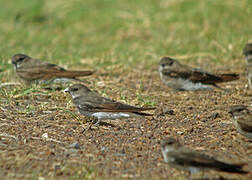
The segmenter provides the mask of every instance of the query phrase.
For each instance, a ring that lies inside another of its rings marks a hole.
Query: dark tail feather
[[[219,76],[222,80],[219,82],[225,82],[237,80],[239,79],[239,74],[220,74]]]
[[[143,107],[139,108],[139,111],[144,111],[151,110],[155,110],[157,108],[153,107]]]
[[[247,165],[245,164],[239,164],[235,165],[227,164],[221,167],[220,168],[219,170],[232,173],[246,174],[250,172],[246,171],[245,171],[242,169],[244,165]]]
[[[142,108],[135,112],[131,112],[138,115],[151,116],[153,116],[153,114],[146,113],[142,112],[139,111],[142,111],[153,110],[157,108],[153,108],[149,107],[151,108]]]
[[[153,114],[146,113],[140,112],[133,112],[134,114],[146,116],[153,116]]]

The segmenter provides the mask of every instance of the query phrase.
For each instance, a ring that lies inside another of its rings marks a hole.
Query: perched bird
[[[231,114],[233,121],[234,124],[238,132],[247,138],[252,140],[252,114],[251,110],[249,110],[247,106],[243,105],[233,105],[235,106],[231,106],[229,112]]]
[[[236,80],[240,78],[238,74],[218,74],[214,75],[207,72],[205,72],[199,69],[196,69],[180,63],[176,60],[169,57],[163,57],[160,61],[158,70],[160,74],[160,77],[164,84],[165,84],[169,87],[175,90],[212,90],[212,89],[209,85],[222,89],[220,87],[215,84],[220,83]]]
[[[28,84],[34,82],[46,80],[51,80],[55,79],[56,81],[63,82],[67,82],[72,80],[76,78],[76,77],[87,76],[93,74],[93,71],[69,71],[57,65],[48,63],[37,59],[34,59],[24,54],[17,54],[12,57],[12,63],[18,76]]]
[[[137,107],[121,103],[101,96],[97,93],[96,92],[92,92],[89,88],[84,85],[80,84],[75,84],[65,89],[64,92],[68,92],[71,94],[73,102],[81,114],[88,117],[95,117],[97,121],[95,124],[99,124],[101,120],[110,119],[118,119],[135,117],[146,116],[152,116],[152,114],[143,113],[142,111],[152,110],[156,108],[151,108]]]
[[[246,72],[248,80],[248,83],[251,90],[252,88],[252,43],[247,43],[249,44],[246,44],[243,50],[243,53],[245,57],[246,67]]]
[[[223,171],[233,173],[249,173],[243,170],[242,169],[242,168],[244,164],[228,164],[217,160],[207,155],[194,151],[182,146],[178,141],[173,138],[169,138],[167,139],[162,141],[161,144],[161,149],[163,157],[165,162],[174,167],[179,169],[188,171],[192,174],[202,170],[211,170]]]

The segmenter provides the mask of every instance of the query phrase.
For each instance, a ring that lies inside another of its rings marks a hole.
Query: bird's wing
[[[182,166],[193,167],[199,167],[208,168],[215,167],[218,163],[219,165],[219,161],[216,160],[206,155],[192,151],[178,151],[176,152],[169,152],[168,154],[169,156],[174,158],[174,162]]]
[[[94,71],[67,71],[59,66],[52,64],[46,64],[42,65],[29,68],[22,68],[17,70],[17,73],[22,77],[25,79],[34,80],[39,79],[43,79],[45,80],[55,78],[73,78],[77,77],[86,76],[90,75],[94,73]]]
[[[29,68],[41,69],[41,72],[59,72],[66,71],[65,69],[55,64],[50,63],[43,61],[35,59],[32,59],[32,61],[34,65]]]
[[[37,59],[29,59],[26,61],[22,63],[24,64],[21,69],[28,69],[30,70],[34,68],[35,70],[37,69],[41,69],[41,71],[45,70],[45,72],[48,71],[57,71],[55,72],[62,71],[66,71],[65,69],[55,64],[48,63],[48,62]]]
[[[140,111],[151,110],[155,108],[141,108],[125,104],[100,96],[94,96],[90,95],[88,96],[81,96],[74,99],[74,102],[77,106],[77,103],[80,107],[81,108],[87,109],[88,111],[97,112],[103,111],[104,112],[138,112]]]
[[[173,157],[175,163],[181,166],[188,167],[208,168],[211,168],[216,170],[234,173],[249,173],[246,171],[242,170],[243,165],[246,165],[244,164],[227,164],[227,163],[216,160],[213,158],[203,154],[193,151],[180,151],[178,152],[168,152],[172,154],[169,155]]]
[[[65,69],[55,64],[47,63],[43,63],[45,64],[41,64],[40,67],[41,68],[50,69],[51,71],[55,70],[53,71],[58,71],[62,72],[63,71],[67,71]]]
[[[165,72],[163,73],[173,78],[180,78],[189,80],[195,83],[199,83],[210,84],[214,84],[219,81],[221,81],[221,78],[219,77],[204,71],[200,70],[201,69],[191,68],[192,69],[186,68],[179,68],[172,70],[168,72]]]

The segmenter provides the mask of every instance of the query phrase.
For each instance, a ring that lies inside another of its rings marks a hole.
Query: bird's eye
[[[18,62],[22,61],[26,58],[22,56],[23,57],[19,57],[17,61]]]
[[[78,88],[73,88],[72,91],[78,91]]]
[[[173,61],[169,61],[168,64],[170,66],[175,62]]]
[[[246,109],[241,108],[236,111],[240,112],[246,112]]]

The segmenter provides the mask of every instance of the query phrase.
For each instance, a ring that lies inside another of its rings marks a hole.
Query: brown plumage
[[[239,79],[239,75],[234,73],[228,74],[212,74],[199,69],[193,68],[189,66],[182,64],[178,61],[169,57],[163,57],[160,61],[159,65],[159,69],[161,80],[167,85],[172,88],[179,90],[197,90],[197,86],[199,90],[207,89],[207,87],[203,85],[212,85],[216,87],[218,83],[222,83],[230,81],[238,80]],[[199,83],[201,83],[201,87],[200,85]]]
[[[251,107],[243,105],[234,105],[230,107],[229,112],[231,114],[233,121],[234,124],[238,132],[249,139],[252,140],[252,116]]]
[[[165,162],[174,167],[179,169],[188,171],[191,173],[195,173],[202,170],[211,170],[222,171],[232,173],[246,174],[247,172],[242,169],[245,164],[233,164],[220,161],[214,158],[207,155],[190,149],[185,147],[178,141],[173,138],[166,138],[168,139],[162,141],[161,144],[161,151]]]
[[[17,54],[12,57],[12,64],[14,65],[17,75],[26,82],[30,83],[36,80],[48,80],[58,78],[68,78],[73,79],[77,77],[87,76],[92,74],[95,72],[91,71],[69,71],[57,65],[49,63],[36,59],[34,59],[26,55],[22,54]]]
[[[218,81],[214,83],[220,83],[232,81],[237,80],[239,79],[239,75],[237,74],[233,74],[235,73],[231,74],[216,74],[216,76],[217,76],[221,79]]]
[[[148,107],[137,107],[126,104],[109,99],[101,96],[97,93],[92,91],[87,87],[85,85],[79,84],[75,84],[66,89],[65,88],[65,92],[69,92],[72,96],[73,102],[78,109],[80,113],[86,116],[90,117],[94,117],[98,118],[98,122],[99,124],[100,120],[107,119],[119,119],[135,117],[146,116],[152,116],[152,114],[150,114],[142,112],[143,111],[152,110],[156,108]]]

